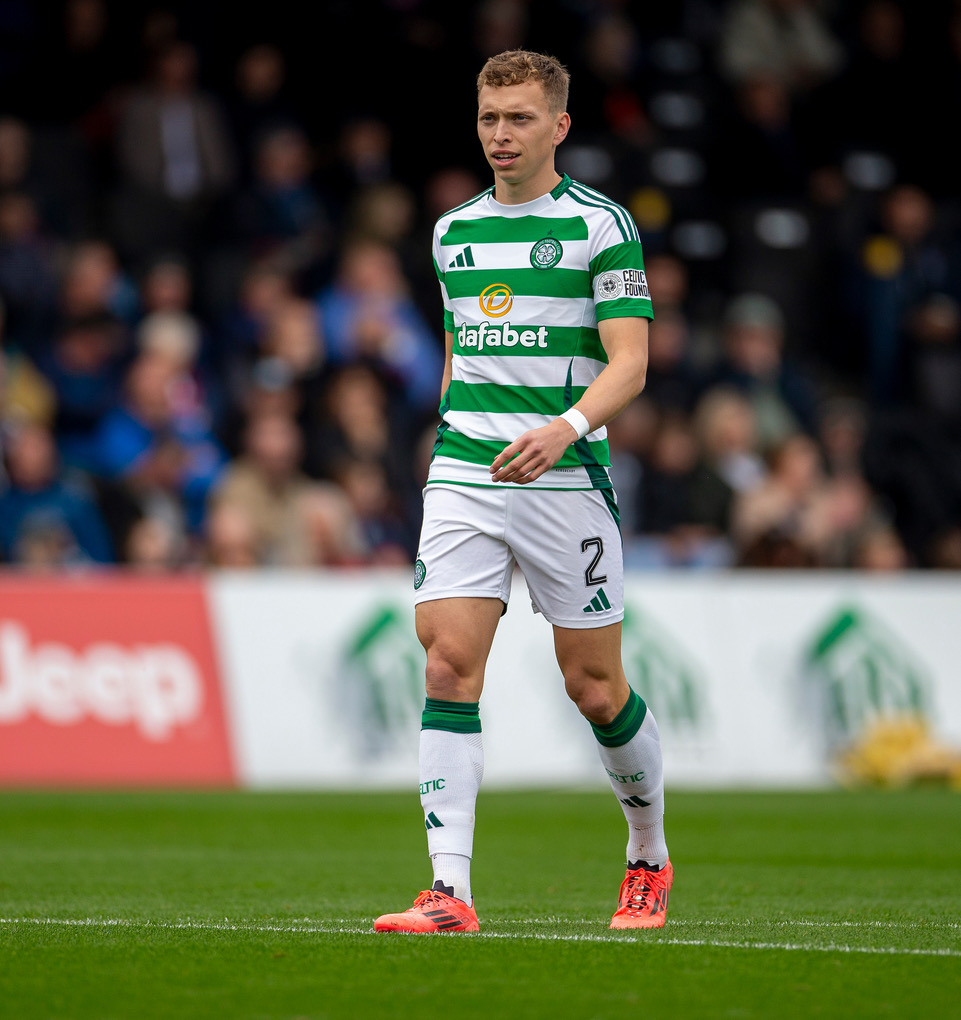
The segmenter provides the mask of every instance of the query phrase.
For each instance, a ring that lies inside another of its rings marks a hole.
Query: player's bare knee
[[[474,700],[480,695],[476,692],[477,683],[470,665],[459,655],[437,648],[429,650],[425,675],[427,697],[451,701]]]
[[[615,694],[610,684],[599,679],[582,677],[577,679],[568,679],[565,684],[568,695],[583,715],[592,722],[602,725],[610,722],[617,714],[621,706],[617,705]]]

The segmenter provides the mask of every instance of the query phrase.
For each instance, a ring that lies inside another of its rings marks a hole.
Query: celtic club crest
[[[563,252],[560,242],[555,238],[548,236],[535,243],[530,251],[530,261],[533,268],[545,270],[552,268],[560,262]]]

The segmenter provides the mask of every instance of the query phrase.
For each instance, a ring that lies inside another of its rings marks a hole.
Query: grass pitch
[[[607,926],[623,871],[624,821],[610,793],[481,793],[473,884],[483,931],[471,936],[375,935],[370,924],[377,913],[405,908],[429,880],[416,795],[0,793],[0,1018],[334,1018],[464,1016],[545,1017],[953,1017],[961,1015],[961,795],[932,790],[893,794],[670,794],[668,832],[676,875],[667,928],[651,932],[610,932]]]

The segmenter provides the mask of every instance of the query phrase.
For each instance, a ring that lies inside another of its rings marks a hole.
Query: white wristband
[[[582,439],[591,431],[589,422],[585,416],[579,411],[574,408],[570,408],[559,416],[570,424],[574,429],[577,435],[578,440]]]

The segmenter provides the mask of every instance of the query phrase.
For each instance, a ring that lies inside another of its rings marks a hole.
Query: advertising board
[[[8,577],[0,579],[0,783],[23,785],[228,785],[234,783],[234,769],[223,708],[216,651],[211,636],[204,583],[201,579],[139,580],[111,577],[32,579]]]

